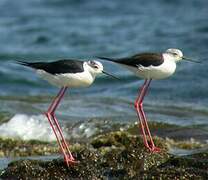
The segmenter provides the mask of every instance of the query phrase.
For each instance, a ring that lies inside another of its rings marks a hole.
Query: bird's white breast
[[[95,78],[92,74],[87,71],[82,72],[78,73],[70,73],[58,74],[54,75],[46,72],[47,71],[41,70],[37,70],[37,72],[43,79],[56,86],[61,87],[85,87],[90,86],[93,82]]]
[[[166,78],[170,76],[174,73],[176,68],[176,64],[175,61],[169,58],[164,57],[165,60],[164,61],[161,65],[157,66],[152,66],[152,65],[148,67],[140,66],[136,67],[124,66],[127,68],[131,71],[135,73],[135,75],[141,78],[146,79],[162,79]]]

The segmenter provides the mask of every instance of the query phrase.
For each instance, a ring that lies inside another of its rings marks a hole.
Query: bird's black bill
[[[115,79],[120,80],[120,79],[113,75],[112,75],[105,71],[102,71],[102,73],[107,75]]]
[[[201,63],[201,61],[191,59],[187,57],[184,57],[183,55],[182,59],[188,61],[196,63]]]

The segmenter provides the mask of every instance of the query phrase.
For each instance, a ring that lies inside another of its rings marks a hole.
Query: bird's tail
[[[29,66],[30,68],[31,65],[32,64],[24,61],[20,61],[18,60],[14,62],[17,62],[15,63],[25,66]]]
[[[47,63],[41,62],[35,62],[31,63],[33,62],[29,63],[31,62],[20,61],[16,61],[16,63],[21,65],[29,67],[35,69],[41,69],[45,67],[43,66]]]

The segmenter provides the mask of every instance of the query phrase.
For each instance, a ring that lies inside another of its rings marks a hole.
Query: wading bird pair
[[[28,62],[18,61],[19,64],[33,68],[42,78],[46,80],[50,83],[61,88],[58,94],[49,107],[45,114],[51,126],[61,150],[64,156],[64,159],[68,167],[72,163],[76,162],[70,151],[67,143],[64,137],[61,129],[55,114],[57,108],[67,89],[67,88],[82,87],[86,87],[91,85],[95,79],[97,75],[103,73],[116,78],[116,77],[108,73],[103,70],[103,66],[100,62],[96,61],[87,61],[87,62],[76,60],[71,60],[61,60],[53,62],[45,63],[47,62],[36,62],[32,63]],[[144,145],[152,152],[160,152],[159,148],[155,146],[154,142],[151,135],[143,108],[143,99],[147,92],[149,86],[152,79],[161,79],[166,78],[172,75],[175,71],[177,62],[183,59],[195,62],[198,62],[185,57],[181,51],[177,49],[169,49],[163,53],[145,53],[137,54],[133,56],[125,58],[116,59],[103,57],[99,57],[99,59],[103,59],[117,63],[125,67],[131,71],[137,76],[146,80],[140,90],[138,97],[135,102],[135,107],[138,117],[140,121],[141,131],[143,135]]]

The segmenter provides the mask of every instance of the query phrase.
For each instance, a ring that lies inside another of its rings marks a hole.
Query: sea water
[[[145,52],[163,52],[169,48],[180,48],[186,56],[201,60],[202,64],[183,62],[178,63],[176,73],[168,79],[152,81],[149,92],[145,98],[144,107],[150,121],[158,121],[181,125],[201,125],[208,126],[208,85],[207,76],[208,68],[207,64],[208,52],[208,20],[207,11],[208,1],[204,0],[165,1],[161,0],[155,1],[137,0],[127,1],[119,0],[113,1],[49,0],[31,0],[11,1],[1,0],[0,5],[0,112],[1,117],[0,136],[15,137],[25,139],[55,140],[47,123],[47,119],[42,114],[47,108],[59,89],[42,80],[30,69],[16,64],[15,60],[24,60],[29,62],[42,61],[47,62],[67,58],[87,60],[93,59],[97,56],[118,57],[130,56],[136,53]],[[143,80],[137,78],[125,69],[114,64],[102,61],[105,70],[112,73],[122,79],[118,81],[104,75],[99,76],[91,87],[83,89],[69,89],[57,112],[59,119],[62,124],[70,122],[72,126],[77,123],[83,124],[90,119],[95,119],[99,121],[107,119],[109,124],[118,122],[125,123],[132,123],[137,120],[133,104],[138,92],[139,87],[143,84]],[[86,137],[92,135],[98,129],[81,126],[81,128],[88,128]],[[77,130],[73,132],[86,132],[82,129]],[[94,127],[92,123],[90,127]]]

